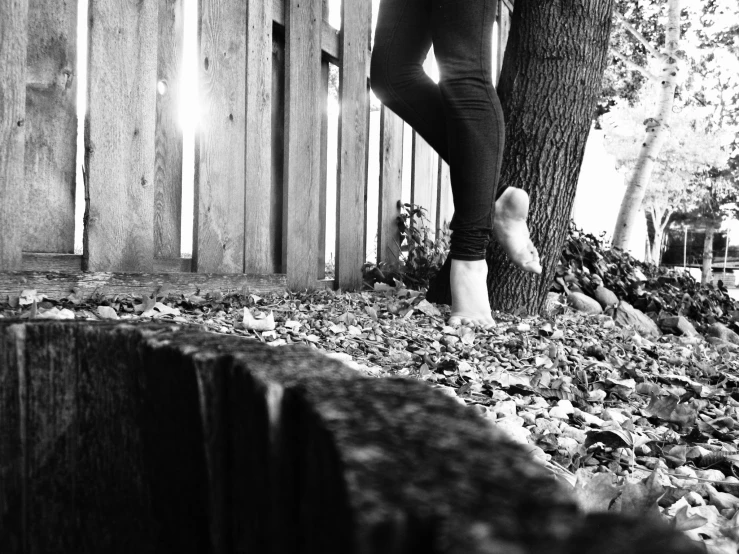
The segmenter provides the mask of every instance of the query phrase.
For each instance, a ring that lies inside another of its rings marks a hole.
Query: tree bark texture
[[[649,245],[649,251],[650,261],[660,267],[663,248],[663,244],[666,230],[669,224],[673,211],[668,208],[660,208],[653,206],[648,206],[654,229],[654,236]]]
[[[510,34],[498,88],[506,120],[506,139],[501,184],[521,188],[529,193],[531,202],[528,222],[533,241],[542,256],[543,273],[539,276],[525,273],[513,267],[497,244],[493,244],[488,254],[490,296],[492,309],[530,313],[538,312],[546,297],[567,231],[579,173],[607,58],[614,0],[518,0],[515,5]]]
[[[669,121],[672,111],[679,67],[678,59],[675,54],[679,47],[681,0],[669,0],[669,10],[664,53],[659,60],[662,72],[660,78],[656,117],[645,120],[646,135],[633,172],[628,183],[616,223],[612,245],[622,250],[626,249],[634,228],[650,181],[654,166],[666,137]]]

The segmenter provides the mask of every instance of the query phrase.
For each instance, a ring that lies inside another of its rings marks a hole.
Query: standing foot
[[[510,187],[504,191],[495,203],[495,215],[493,231],[496,239],[502,247],[513,264],[525,271],[540,274],[542,269],[538,252],[531,241],[528,227],[526,222],[529,206],[529,198],[527,193],[521,189]]]
[[[472,261],[455,260],[451,261],[451,273],[450,277],[452,301],[451,308],[451,315],[449,321],[450,326],[468,325],[485,328],[492,328],[495,324],[491,314],[487,285],[487,264],[486,260]]]

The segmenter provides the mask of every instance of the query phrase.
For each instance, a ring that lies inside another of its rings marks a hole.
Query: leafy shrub
[[[587,294],[591,294],[596,288],[591,279],[592,275],[597,274],[603,279],[604,285],[619,297],[646,313],[683,315],[701,324],[706,324],[718,320],[726,321],[730,312],[735,309],[733,299],[711,285],[702,285],[686,272],[657,266],[636,260],[631,255],[609,247],[599,238],[584,232],[571,225],[557,268],[557,278],[551,288],[559,293],[563,290],[561,281],[574,282]]]
[[[446,224],[434,239],[431,224],[423,207],[409,203],[401,204],[401,212],[397,221],[401,239],[401,258],[396,262],[367,263],[362,267],[365,286],[372,288],[376,281],[392,285],[397,281],[410,288],[417,289],[428,287],[430,281],[440,269],[449,251],[451,232]]]

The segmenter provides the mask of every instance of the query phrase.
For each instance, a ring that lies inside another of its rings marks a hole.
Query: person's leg
[[[454,219],[451,257],[455,259],[453,313],[456,318],[484,324],[491,322],[485,282],[486,267],[484,263],[485,247],[492,232],[492,201],[496,194],[503,143],[503,117],[492,83],[491,37],[495,6],[492,0],[382,0],[376,30],[371,72],[372,89],[386,105],[407,122],[450,164],[456,213]],[[535,252],[530,242],[525,222],[529,198],[521,191],[525,199],[523,218],[506,216],[521,213],[520,195],[514,195],[499,208],[499,222],[513,225],[508,233],[500,233],[501,224],[495,225],[495,234],[509,254],[519,255],[512,260],[519,265]],[[424,72],[422,66],[432,41],[432,33],[443,81],[437,86]],[[511,244],[523,242],[529,249],[510,248]]]

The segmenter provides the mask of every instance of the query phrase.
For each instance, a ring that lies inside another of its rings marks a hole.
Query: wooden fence
[[[349,289],[359,287],[366,249],[370,103],[368,73],[371,48],[371,1],[343,0],[340,31],[327,24],[327,0],[199,0],[199,89],[202,117],[196,142],[193,259],[181,259],[183,136],[177,120],[183,47],[183,0],[128,2],[89,2],[88,82],[79,84],[76,73],[77,41],[77,3],[59,0],[1,0],[0,9],[0,297],[19,287],[38,288],[52,296],[75,288],[119,293],[137,283],[144,286],[167,282],[174,287],[267,288],[334,286]],[[403,122],[383,107],[380,124],[378,259],[390,260],[400,255],[396,222],[403,185]],[[425,206],[439,228],[452,212],[448,169],[421,138],[413,134],[410,201]],[[88,107],[85,117],[85,210],[83,255],[74,256],[76,144],[76,89],[86,86]],[[340,109],[338,132],[336,214],[326,214],[328,159],[328,118],[326,110],[330,64],[338,65]],[[335,280],[324,280],[327,215],[336,219]],[[503,51],[512,7],[508,0],[500,0],[498,53]]]

